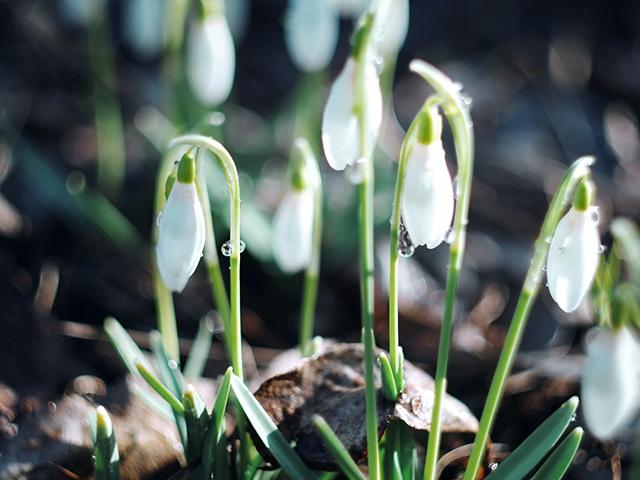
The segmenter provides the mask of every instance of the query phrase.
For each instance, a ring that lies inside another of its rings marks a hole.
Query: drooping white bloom
[[[178,180],[173,186],[158,220],[158,240],[156,248],[156,259],[158,268],[162,281],[169,290],[179,292],[183,290],[198,264],[203,252],[205,241],[205,221],[203,211],[197,195],[196,187],[193,181],[185,183],[179,169]]]
[[[349,165],[353,165],[359,157],[359,133],[357,116],[354,111],[357,63],[353,58],[349,58],[341,72],[332,85],[322,118],[322,143],[327,160],[331,167],[337,170],[343,170]],[[368,63],[365,70],[365,92],[367,135],[370,150],[375,145],[382,118],[382,99],[379,82],[375,68],[372,64]]]
[[[160,54],[164,46],[164,27],[166,7],[166,0],[128,0],[125,4],[126,8],[122,19],[124,36],[127,43],[139,56],[146,58],[153,58]]]
[[[600,239],[598,229],[598,217],[597,208],[592,206],[584,210],[579,210],[572,206],[566,215],[560,220],[552,239],[547,260],[547,269],[548,287],[552,297],[559,307],[566,312],[571,312],[577,308],[587,292],[596,273],[599,257]]]
[[[272,239],[274,258],[279,268],[286,273],[294,273],[307,267],[311,261],[312,249],[314,206],[313,192],[311,188],[297,189],[292,187],[284,196],[275,214]]]
[[[640,382],[638,358],[640,351],[640,345],[626,326],[616,331],[600,328],[596,328],[589,332],[587,343],[587,360],[582,381],[581,396],[585,418],[591,432],[601,440],[611,439],[621,432],[632,420],[640,404]]]
[[[402,200],[402,208],[404,224],[414,245],[425,245],[429,248],[435,248],[444,240],[451,225],[454,209],[454,194],[452,180],[445,159],[445,154],[441,140],[437,139],[431,143],[425,144],[418,142],[414,145],[407,164],[404,190]]]
[[[289,0],[285,21],[285,39],[287,48],[294,63],[300,70],[307,72],[314,72],[324,69],[330,61],[334,53],[338,38],[339,26],[339,18],[333,6],[326,0]]]
[[[368,1],[366,0],[327,0],[341,15],[346,17],[357,18],[363,12],[367,5]]]
[[[225,16],[220,12],[207,16],[204,20],[196,19],[189,29],[187,41],[186,70],[188,82],[197,99],[204,105],[215,106],[224,102],[231,92],[235,73],[235,49],[232,37]]]
[[[409,0],[390,0],[388,4],[387,15],[383,17],[378,16],[376,20],[380,22],[380,38],[378,42],[378,48],[381,54],[385,57],[396,55],[402,46],[408,33],[410,14]]]

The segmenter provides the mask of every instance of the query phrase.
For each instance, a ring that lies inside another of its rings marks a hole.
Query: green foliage
[[[90,420],[90,424],[92,427],[92,432],[94,448],[94,458],[95,476],[96,480],[119,480],[120,476],[119,469],[119,456],[117,444],[111,420],[106,410],[101,406],[96,409],[95,417]]]
[[[331,454],[334,460],[346,477],[350,480],[364,480],[364,476],[342,443],[332,430],[325,420],[320,415],[314,415],[313,420],[314,426]]]

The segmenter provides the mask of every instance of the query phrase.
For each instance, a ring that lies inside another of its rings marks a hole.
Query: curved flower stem
[[[313,183],[314,205],[312,239],[312,249],[310,263],[306,270],[303,290],[299,338],[299,346],[301,355],[305,356],[311,354],[310,343],[313,335],[314,313],[317,301],[318,283],[319,278],[322,232],[322,201],[323,197],[322,188],[322,183],[317,159],[306,140],[298,140],[295,145],[304,157],[308,168],[312,171]]]
[[[411,150],[419,123],[420,112],[419,111],[406,133],[400,152],[390,224],[390,249],[389,256],[390,260],[389,275],[389,349],[391,366],[397,380],[402,378],[400,354],[398,316],[398,285],[399,235],[401,216],[401,210],[408,160],[411,155]],[[427,110],[432,106],[441,103],[441,99],[436,95],[432,95],[425,102],[421,111]]]
[[[447,385],[447,370],[453,323],[454,308],[458,279],[464,253],[473,170],[474,142],[472,123],[467,105],[460,93],[460,88],[440,71],[428,63],[418,60],[413,60],[409,68],[420,75],[432,86],[443,102],[442,107],[453,134],[458,166],[458,180],[456,189],[457,199],[453,224],[453,240],[450,247],[449,267],[446,285],[445,302],[440,334],[435,382],[434,400],[424,473],[425,480],[435,479],[437,459],[439,452],[441,432],[441,416],[442,404]]]
[[[567,206],[571,201],[571,194],[576,185],[589,173],[589,167],[594,161],[594,157],[582,157],[574,162],[564,175],[550,205],[535,244],[535,249],[509,329],[503,346],[489,391],[464,477],[465,480],[475,480],[485,455],[486,446],[504,390],[505,384],[514,362],[531,309],[537,296],[544,273],[543,269],[550,245],[548,240],[553,234]]]
[[[354,107],[357,117],[359,129],[359,138],[360,164],[354,166],[362,169],[362,181],[358,184],[359,214],[360,284],[361,295],[362,339],[364,349],[364,367],[368,462],[369,478],[373,480],[381,479],[379,446],[378,439],[377,402],[374,371],[375,352],[374,319],[374,225],[373,212],[374,190],[374,171],[372,153],[369,149],[365,76],[370,46],[371,32],[375,17],[374,13],[368,12],[359,31],[362,35],[356,49],[356,81],[355,93],[356,99]]]
[[[170,147],[181,145],[195,146],[209,150],[213,153],[223,171],[228,185],[230,201],[230,242],[231,246],[230,263],[230,293],[229,342],[233,371],[238,377],[243,377],[241,334],[240,299],[240,204],[239,181],[236,166],[231,156],[224,146],[212,138],[200,135],[191,134],[178,137],[171,141]]]
[[[204,251],[204,258],[214,299],[222,320],[227,351],[230,352],[228,334],[230,313],[229,297],[228,297],[221,270],[217,251],[215,235],[208,192],[205,175],[203,167],[204,159],[204,150],[200,149],[197,156],[198,168],[199,174],[196,182],[199,198],[202,205],[205,221],[205,227],[206,235]]]

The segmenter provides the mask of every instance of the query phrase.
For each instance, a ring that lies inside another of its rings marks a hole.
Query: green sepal
[[[165,200],[167,200],[177,180],[177,175],[175,172],[170,174],[167,178],[165,182]]]
[[[419,113],[419,123],[416,136],[418,142],[424,145],[429,145],[436,141],[441,139],[442,131],[442,117],[438,111],[438,107],[434,105],[426,105]]]
[[[585,211],[592,205],[595,198],[595,186],[593,182],[590,178],[583,178],[581,182],[577,185],[574,197],[573,204],[574,208],[579,211]]]
[[[382,391],[385,397],[390,401],[396,401],[399,392],[396,384],[394,372],[393,371],[388,358],[383,352],[379,356],[379,361],[381,370],[382,384]]]
[[[196,170],[196,162],[193,154],[190,150],[181,158],[178,165],[177,174],[177,181],[186,184],[190,184],[195,182]]]
[[[351,39],[352,57],[358,60],[366,51],[373,28],[375,20],[375,16],[373,12],[368,12],[362,16],[359,22],[358,28],[355,31]]]

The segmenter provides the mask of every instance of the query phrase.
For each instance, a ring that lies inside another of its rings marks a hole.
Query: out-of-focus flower
[[[638,409],[640,397],[640,371],[638,360],[640,353],[640,345],[629,329],[625,326],[615,331],[597,327],[589,332],[586,348],[588,357],[582,381],[581,394],[585,419],[590,430],[598,439],[605,440],[613,438],[628,426]]]
[[[213,8],[210,12],[206,11],[191,25],[188,33],[186,62],[187,78],[190,86],[197,99],[203,104],[209,106],[215,106],[224,102],[228,97],[232,89],[235,72],[235,49],[231,33],[222,9]]]
[[[384,57],[389,57],[397,54],[404,43],[408,32],[410,15],[410,11],[409,0],[390,0],[388,4],[387,16],[381,17],[377,17],[381,24],[379,33],[380,37],[378,41],[378,49]]]
[[[356,18],[362,14],[367,5],[368,0],[327,0],[341,15],[347,17]]]
[[[124,16],[122,17],[124,37],[127,43],[134,51],[138,56],[145,58],[153,58],[159,55],[163,49],[165,40],[164,29],[166,6],[166,0],[128,0],[125,4]]]
[[[337,43],[339,28],[339,18],[333,6],[326,0],[289,0],[285,21],[285,40],[290,55],[295,65],[301,70],[307,72],[314,72],[324,69],[331,60]]]
[[[445,154],[441,140],[442,120],[435,106],[421,113],[421,122],[418,127],[418,133],[415,139],[407,140],[415,142],[411,149],[406,169],[404,190],[402,200],[402,213],[405,226],[414,245],[425,245],[429,248],[436,248],[445,238],[451,225],[454,211],[454,194],[452,180],[445,159]]]
[[[347,166],[355,164],[360,155],[359,148],[359,132],[357,116],[355,111],[356,95],[356,78],[357,64],[354,58],[350,56],[343,69],[332,85],[322,118],[322,142],[327,160],[331,167],[337,170],[344,170]],[[370,150],[375,145],[382,118],[382,99],[378,77],[374,65],[369,60],[364,71],[364,96],[367,130],[366,135]]]
[[[191,153],[187,153],[180,161],[177,174],[177,180],[172,187],[169,181],[167,185],[171,189],[163,209],[158,219],[158,240],[156,248],[156,257],[158,269],[163,282],[169,290],[179,292],[183,290],[198,264],[203,252],[205,240],[205,221],[202,207],[199,201],[195,184],[195,159]]]
[[[552,238],[547,261],[547,269],[548,287],[552,297],[562,310],[569,313],[578,307],[588,290],[596,273],[599,259],[600,239],[598,228],[598,210],[588,201],[582,205],[575,203],[560,221]],[[590,188],[580,184],[579,189]]]
[[[286,273],[294,273],[306,268],[311,260],[314,207],[313,190],[307,186],[301,189],[292,186],[284,196],[275,214],[273,232],[273,252],[276,263],[281,270]]]
[[[231,32],[236,43],[239,44],[244,38],[249,23],[250,11],[250,5],[249,0],[224,0],[225,10],[225,15]]]
[[[104,0],[59,0],[59,7],[65,19],[75,24],[87,27],[92,22],[97,19],[104,10]]]

